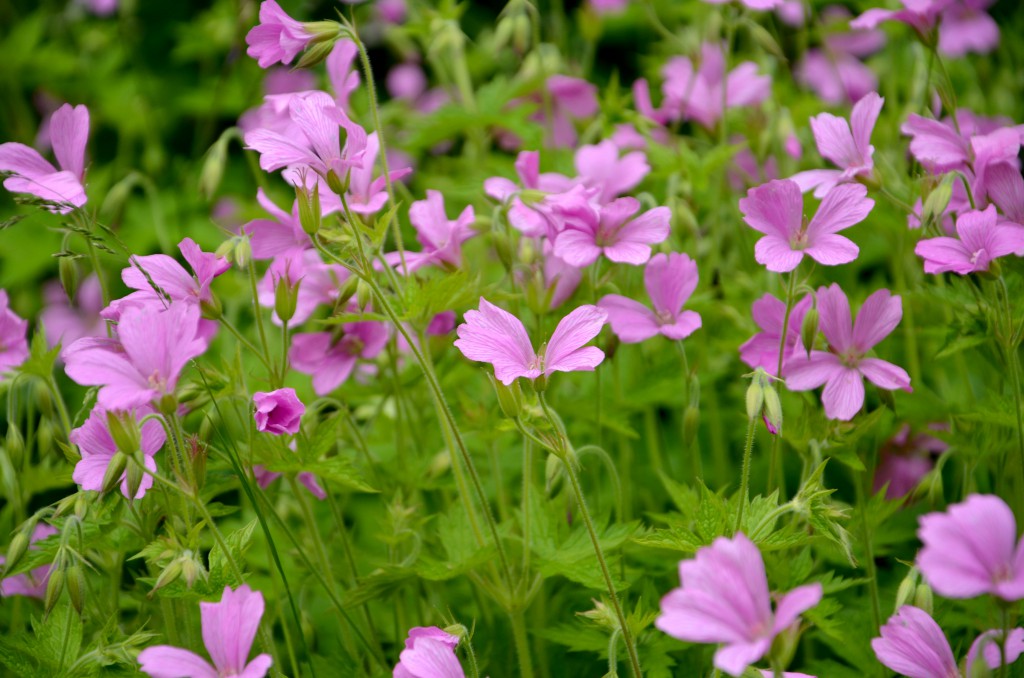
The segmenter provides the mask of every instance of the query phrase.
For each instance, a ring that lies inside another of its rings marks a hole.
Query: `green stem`
[[[258,289],[254,264],[250,261],[247,268],[250,285],[250,290],[254,316],[262,348],[262,355],[265,356],[265,363],[269,372],[272,380],[276,379],[269,356],[271,355],[269,350],[263,318],[258,299]]]
[[[734,532],[740,532],[743,522],[745,508],[749,501],[749,479],[754,435],[756,427],[757,417],[751,417],[748,422],[742,465],[741,485],[737,517]]]
[[[530,653],[529,641],[526,633],[524,613],[522,609],[518,609],[510,613],[512,625],[513,636],[517,654],[519,667],[519,675],[523,678],[533,678],[534,673]]]
[[[787,287],[786,303],[782,328],[777,365],[775,376],[781,380],[785,354],[796,281],[796,271],[794,270],[790,275]],[[767,479],[767,492],[769,496],[775,488],[774,478],[779,458],[781,431],[778,431],[773,437]],[[809,350],[813,347],[805,347]],[[783,474],[780,472],[780,479]]]
[[[865,566],[868,576],[868,584],[871,601],[871,611],[875,634],[881,628],[881,610],[877,577],[870,532],[867,519],[865,492],[863,486],[864,477],[871,478],[868,474],[862,473],[854,476],[854,483],[856,490],[856,499],[859,510],[861,527],[865,553]]]
[[[274,370],[266,354],[262,352],[247,339],[240,332],[225,316],[220,319],[222,325],[252,353],[258,357],[273,378]]]

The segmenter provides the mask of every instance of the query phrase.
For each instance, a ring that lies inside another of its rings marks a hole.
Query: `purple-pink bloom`
[[[551,99],[551,118],[545,121],[543,106],[533,119],[545,122],[547,133],[547,145],[556,148],[567,148],[575,145],[577,136],[573,121],[595,115],[599,109],[596,93],[597,89],[595,85],[583,79],[556,74],[548,77],[545,84]]]
[[[746,224],[765,235],[755,244],[755,260],[774,272],[790,272],[798,266],[805,254],[821,264],[831,266],[848,263],[856,259],[860,250],[853,242],[837,233],[863,220],[873,208],[875,202],[867,196],[867,189],[861,184],[846,184],[836,187],[825,196],[813,218],[808,223],[803,220],[803,197],[799,187],[793,180],[776,180],[751,189],[738,203]]]
[[[924,545],[917,555],[917,565],[928,584],[940,595],[950,598],[972,598],[986,593],[1012,602],[1024,598],[1024,541],[1018,544],[1014,514],[1004,501],[997,496],[975,494],[958,504],[949,507],[945,513],[931,513],[920,517],[918,536]]]
[[[118,448],[109,430],[108,411],[95,406],[82,426],[71,431],[69,441],[78,447],[81,457],[75,467],[72,478],[83,490],[102,491],[104,478],[108,467]],[[158,421],[151,419],[140,424],[140,448],[144,456],[145,469],[155,474],[157,467],[154,456],[163,446],[166,440],[164,428]],[[127,470],[121,475],[120,490],[125,497],[141,499],[153,484],[153,476],[145,472],[134,498],[129,496],[128,475]],[[112,413],[112,416],[131,417],[140,423],[144,416],[154,413],[150,407],[142,407],[130,412]]]
[[[320,501],[326,498],[326,493],[321,486],[312,472],[300,472],[296,475],[296,479],[312,494]],[[282,473],[268,470],[261,465],[254,465],[253,470],[254,476],[260,488],[265,489],[282,475]]]
[[[210,287],[214,279],[227,271],[231,264],[224,258],[212,253],[205,252],[190,238],[185,238],[179,244],[179,249],[192,270],[191,274],[171,256],[160,254],[130,257],[131,265],[122,270],[122,281],[130,288],[136,291],[119,300],[115,300],[103,313],[104,317],[111,320],[117,320],[125,307],[144,306],[163,308],[170,302],[178,301],[196,305],[212,302],[213,298]]]
[[[923,432],[911,436],[911,426],[905,423],[896,434],[882,447],[880,461],[874,472],[873,491],[878,492],[887,485],[886,498],[890,500],[898,499],[910,493],[933,468],[935,455],[943,453],[948,449],[948,445],[940,439]],[[929,426],[931,430],[943,430],[943,425],[938,424]]]
[[[639,343],[660,334],[672,340],[681,340],[700,328],[702,323],[701,316],[693,311],[683,310],[683,306],[696,288],[699,277],[696,263],[686,254],[676,253],[660,253],[651,258],[644,270],[645,287],[653,306],[653,310],[637,301],[621,295],[605,295],[597,305],[608,313],[608,321],[614,333],[625,343]]]
[[[27,336],[28,322],[17,315],[10,309],[7,291],[0,288],[0,381],[3,373],[22,364],[29,357],[29,350]]]
[[[298,398],[293,388],[288,387],[269,392],[256,392],[253,396],[255,411],[254,415],[257,431],[270,433],[276,435],[294,434],[298,433],[301,423],[301,418],[305,411],[305,406]]]
[[[952,272],[962,275],[988,271],[992,260],[1009,254],[1024,255],[1024,226],[1006,222],[998,224],[995,206],[990,204],[984,211],[970,211],[960,215],[956,221],[957,238],[942,236],[917,242],[914,253],[924,259],[924,272],[932,274]]]
[[[85,154],[89,131],[89,110],[83,105],[74,106],[63,104],[49,119],[49,134],[59,170],[41,156],[36,150],[21,143],[11,142],[0,144],[0,171],[13,174],[4,180],[5,189],[15,193],[25,193],[58,204],[50,209],[57,213],[66,214],[76,207],[81,207],[87,200],[84,186]]]
[[[671,636],[689,642],[723,644],[714,655],[714,667],[732,676],[740,676],[748,666],[764,657],[776,636],[792,626],[802,613],[818,604],[822,596],[822,586],[817,583],[801,586],[780,597],[773,612],[764,564],[760,551],[743,533],[737,533],[734,538],[718,537],[711,545],[699,549],[693,559],[679,562],[681,586],[668,593],[661,601],[661,614],[655,621],[656,627]]]
[[[507,204],[509,223],[525,235],[533,237],[553,234],[559,230],[560,219],[557,214],[566,210],[570,206],[579,206],[588,201],[592,193],[579,186],[574,187],[572,179],[556,173],[541,173],[539,151],[524,151],[518,154],[514,167],[520,181],[519,185],[505,177],[490,177],[484,181],[484,192],[496,201]],[[521,197],[525,190],[549,195],[540,199],[533,198],[527,205]]]
[[[877,658],[887,668],[909,678],[959,678],[961,674],[951,648],[941,628],[928,613],[914,606],[904,605],[894,614],[880,630],[880,637],[874,638],[871,644]],[[988,672],[974,672],[974,665],[981,657],[990,671],[996,669],[1002,665],[1001,639],[1004,633],[1000,630],[990,630],[979,635],[972,645],[966,657],[965,676],[988,675]],[[1010,631],[1006,645],[1006,664],[1014,662],[1024,650],[1024,629],[1016,628]]]
[[[174,302],[165,311],[149,307],[130,307],[123,312],[117,327],[118,338],[90,337],[80,339],[64,349],[62,356],[68,376],[81,385],[99,386],[98,403],[103,408],[114,410],[127,410],[149,404],[166,395],[174,395],[177,380],[186,363],[204,352],[207,341],[197,336],[200,311],[198,305]]]
[[[0,596],[7,597],[18,595],[41,599],[44,599],[52,564],[45,564],[25,573],[3,578],[0,582]],[[30,538],[30,550],[37,550],[35,543],[58,533],[57,529],[45,523],[38,523],[35,527]],[[0,554],[0,565],[4,564],[6,558]]]
[[[841,168],[837,170],[812,170],[798,173],[791,178],[804,192],[814,189],[815,197],[821,198],[837,185],[871,178],[873,173],[873,156],[874,148],[871,144],[871,135],[884,101],[876,92],[870,92],[854,105],[849,123],[845,119],[824,112],[809,119],[820,155]]]
[[[798,352],[789,358],[790,362],[784,373],[786,384],[791,391],[811,390],[826,385],[821,398],[829,419],[850,420],[862,407],[865,395],[863,377],[885,390],[900,389],[911,392],[910,377],[902,368],[881,359],[866,357],[867,353],[894,330],[902,318],[901,298],[884,289],[876,291],[862,305],[855,322],[851,324],[851,314],[848,299],[840,287],[834,283],[829,287],[818,288],[817,297],[821,329],[829,343],[829,351],[812,350],[809,357]]]
[[[388,199],[387,187],[387,180],[384,175],[374,177],[375,165],[379,150],[379,142],[377,132],[373,132],[368,136],[363,163],[361,167],[352,167],[350,171],[348,191],[346,195],[347,204],[352,211],[360,214],[367,215],[376,213],[384,206]],[[411,166],[390,171],[389,176],[392,182],[397,181],[412,172]]]
[[[668,237],[670,230],[671,211],[666,207],[657,207],[635,216],[642,204],[633,197],[623,197],[600,206],[588,204],[565,215],[565,228],[555,236],[553,253],[572,266],[585,267],[595,262],[602,254],[612,262],[641,265],[647,262],[651,255],[651,245],[660,243]]]
[[[293,368],[299,372],[312,375],[313,388],[317,395],[325,396],[349,378],[359,359],[368,360],[377,356],[386,345],[389,335],[388,327],[383,323],[372,321],[361,321],[341,325],[332,332],[325,332],[298,334],[294,336],[289,354],[289,359]]]
[[[253,258],[258,260],[274,258],[295,249],[307,249],[312,247],[312,242],[303,229],[299,219],[298,202],[293,202],[291,214],[281,209],[259,188],[257,192],[257,201],[273,219],[256,219],[246,223],[241,230],[250,236],[250,242]]]
[[[400,660],[393,670],[393,678],[464,678],[465,674],[455,654],[455,650],[459,641],[458,637],[447,633],[438,627],[413,627],[409,631],[404,648],[400,655]]]
[[[302,250],[292,249],[276,257],[261,280],[258,286],[258,300],[260,305],[273,309],[272,320],[276,325],[282,325],[281,319],[277,314],[275,306],[275,292],[279,284],[299,285],[293,317],[289,320],[290,326],[296,326],[306,321],[321,304],[332,304],[340,297],[340,289],[351,274],[340,264],[324,264],[317,250],[311,249]]]
[[[263,0],[259,12],[259,23],[246,34],[247,54],[258,61],[260,68],[266,68],[277,62],[288,64],[301,52],[305,49],[309,42],[315,36],[308,32],[302,23],[293,19],[273,0]]]
[[[81,337],[105,335],[106,324],[100,315],[103,305],[101,286],[95,274],[91,274],[80,283],[75,298],[75,304],[71,304],[60,282],[55,280],[47,284],[44,290],[45,306],[40,315],[40,320],[45,330],[48,345],[53,347],[59,344],[68,345]]]
[[[190,650],[164,645],[146,648],[139,655],[140,670],[154,678],[263,678],[273,663],[272,657],[264,652],[248,662],[248,657],[264,611],[264,600],[261,593],[252,591],[247,584],[233,590],[226,586],[219,603],[200,602],[203,641],[211,658],[212,664]]]
[[[417,239],[423,247],[422,252],[391,252],[385,256],[387,264],[401,268],[403,256],[405,265],[404,273],[410,273],[428,265],[458,268],[462,261],[461,247],[464,242],[476,235],[472,227],[475,220],[475,212],[472,205],[466,206],[455,220],[449,220],[445,211],[444,196],[440,191],[427,190],[427,199],[413,202],[409,209],[409,219],[417,233]]]
[[[543,276],[545,288],[551,297],[550,304],[551,309],[557,308],[572,296],[582,279],[582,269],[571,265],[553,254],[551,241],[544,238],[543,245],[544,260],[543,265]]]
[[[751,10],[769,10],[778,8],[782,4],[782,0],[735,0],[741,5]],[[707,3],[717,5],[727,4],[734,0],[702,0]]]
[[[597,202],[604,204],[635,188],[651,170],[643,151],[632,151],[619,158],[619,148],[612,140],[605,140],[598,144],[579,147],[575,154],[575,165],[578,175],[577,181],[584,186],[597,191],[595,198]]]
[[[1000,31],[997,23],[985,10],[996,0],[963,0],[949,4],[943,13],[939,27],[938,50],[949,57],[960,57],[970,53],[984,54],[992,51],[999,45]]]
[[[786,303],[767,293],[752,304],[752,317],[761,330],[739,347],[741,360],[752,368],[760,367],[773,376],[777,376],[783,327],[785,320]],[[782,364],[782,374],[786,375],[786,367],[794,354],[804,349],[800,340],[801,329],[804,317],[813,304],[813,296],[809,294],[791,307],[789,320],[786,330],[786,339]]]
[[[458,339],[453,343],[468,359],[492,364],[495,371],[495,378],[509,386],[520,376],[532,380],[542,376],[548,377],[555,372],[592,371],[604,360],[604,353],[600,348],[584,345],[597,336],[607,319],[607,312],[595,306],[587,305],[577,308],[559,322],[548,343],[536,352],[523,324],[519,319],[481,297],[479,310],[468,311],[465,315],[465,322],[457,328]]]

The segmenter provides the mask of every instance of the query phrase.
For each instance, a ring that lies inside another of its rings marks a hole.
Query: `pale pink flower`
[[[625,10],[631,0],[588,0],[588,4],[593,10],[599,14],[612,14],[619,13]]]
[[[656,627],[671,636],[688,642],[722,644],[713,657],[715,667],[731,676],[741,676],[748,666],[764,657],[776,636],[792,626],[802,613],[818,604],[822,596],[822,586],[817,583],[801,586],[780,597],[773,611],[763,559],[757,547],[743,533],[737,533],[734,538],[718,537],[711,545],[699,549],[693,559],[679,562],[681,586],[668,593],[661,601],[661,614],[655,621]]]
[[[263,0],[259,12],[259,23],[246,34],[247,54],[258,61],[260,68],[266,68],[278,62],[285,64],[290,63],[299,53],[303,51],[314,36],[305,27],[303,23],[293,19],[273,0]]]
[[[302,416],[306,409],[293,388],[287,387],[268,392],[256,392],[253,396],[255,411],[254,415],[257,431],[270,433],[275,435],[296,434],[300,428]]]
[[[584,267],[594,263],[601,254],[612,262],[641,265],[647,262],[651,255],[651,245],[663,242],[668,236],[670,231],[671,211],[666,207],[656,207],[635,217],[641,206],[639,201],[631,197],[623,197],[601,206],[590,205],[566,215],[565,227],[555,236],[553,253],[572,266]]]
[[[56,204],[50,208],[53,212],[65,214],[87,202],[84,185],[85,165],[85,153],[89,130],[89,110],[83,105],[74,106],[63,104],[49,119],[49,134],[55,156],[60,169],[56,168],[35,150],[21,143],[11,142],[0,144],[0,172],[12,173],[4,181],[5,189],[15,193],[26,193]]]
[[[374,177],[376,159],[379,153],[379,142],[377,132],[373,132],[368,137],[362,167],[353,167],[350,171],[349,187],[346,196],[346,200],[349,207],[353,212],[364,215],[376,214],[388,201],[387,180],[383,174]],[[411,166],[389,171],[389,177],[392,182],[398,181],[413,171]]]
[[[476,235],[472,227],[475,220],[475,212],[472,205],[465,207],[456,220],[449,220],[445,211],[444,196],[439,191],[427,190],[427,199],[413,202],[409,209],[409,219],[417,233],[417,239],[423,247],[422,252],[404,252],[405,269],[401,272],[410,273],[428,265],[458,268],[462,261],[462,243]],[[401,268],[403,255],[398,252],[390,252],[385,257],[385,261],[390,265]]]
[[[570,313],[559,322],[548,343],[536,352],[520,319],[480,297],[480,309],[468,311],[465,315],[465,322],[457,328],[458,339],[453,343],[468,359],[493,364],[496,379],[509,386],[520,376],[533,380],[541,376],[548,377],[555,372],[592,371],[604,360],[604,352],[598,348],[584,345],[597,336],[607,319],[607,312],[595,306],[581,306]]]
[[[250,244],[253,258],[257,260],[274,258],[295,249],[303,250],[313,247],[309,237],[304,231],[300,222],[298,202],[293,202],[291,213],[286,212],[278,207],[260,187],[257,192],[257,201],[266,212],[271,215],[272,219],[256,219],[248,222],[242,228],[242,232],[250,236]]]
[[[3,373],[22,364],[29,357],[29,350],[27,336],[28,322],[17,315],[10,309],[7,291],[0,288],[0,381]]]
[[[680,340],[688,336],[701,327],[701,316],[693,311],[683,310],[683,306],[695,290],[699,278],[696,264],[688,255],[679,253],[661,254],[654,255],[644,269],[645,288],[653,305],[653,310],[635,300],[619,295],[605,295],[597,305],[608,313],[608,321],[614,333],[625,343],[639,343],[659,334],[673,340]]]
[[[755,322],[761,330],[739,347],[741,360],[752,368],[761,367],[772,376],[778,376],[779,354],[785,317],[786,303],[767,293],[752,304],[752,315]],[[783,376],[792,355],[804,349],[800,341],[802,323],[807,312],[813,305],[813,296],[809,294],[792,306],[786,332],[786,339],[783,357]]]
[[[270,654],[261,654],[248,662],[250,650],[264,612],[264,600],[261,593],[252,591],[247,584],[234,589],[225,586],[220,603],[200,602],[203,641],[212,661],[212,665],[197,654],[185,649],[163,645],[146,648],[139,655],[140,670],[153,678],[263,678],[273,663]]]
[[[822,47],[808,50],[797,65],[797,78],[803,84],[813,89],[825,102],[833,104],[857,102],[866,95],[878,89],[878,81],[873,71],[859,60],[879,50],[885,44],[885,35],[879,30],[847,30],[838,27],[845,27],[849,19],[849,10],[840,6],[831,6],[824,9],[821,14],[824,30],[829,31],[823,38]]]
[[[104,478],[109,465],[118,448],[109,430],[107,410],[95,406],[82,426],[71,431],[69,441],[78,447],[81,457],[75,467],[72,478],[83,490],[102,491]],[[157,467],[154,456],[165,444],[166,436],[163,426],[156,420],[151,419],[140,424],[140,448],[144,456],[145,468],[152,473],[156,473]],[[133,499],[141,499],[154,483],[151,473],[143,473],[141,482]],[[120,413],[120,416],[132,417],[138,422],[154,411],[148,407],[141,407],[133,411]],[[129,497],[128,473],[126,469],[121,477],[120,490],[125,497]]]
[[[0,596],[7,597],[18,595],[40,599],[44,599],[49,580],[52,564],[45,564],[25,573],[3,578],[0,582]],[[31,534],[29,550],[37,550],[36,543],[58,533],[57,529],[45,523],[38,523]],[[0,566],[5,562],[4,556],[0,555]]]
[[[455,654],[455,650],[459,641],[458,637],[447,633],[438,627],[415,627],[410,629],[403,650],[400,655],[400,661],[393,671],[393,678],[464,678],[465,674]]]
[[[872,178],[873,172],[873,156],[874,148],[870,143],[871,135],[884,101],[877,93],[870,92],[854,105],[849,123],[844,119],[825,112],[811,118],[810,123],[819,153],[841,169],[835,170],[811,170],[798,173],[791,178],[804,192],[814,189],[815,197],[822,198],[836,185]]]
[[[503,177],[490,177],[484,181],[484,192],[496,201],[507,204],[509,223],[525,235],[532,237],[546,235],[551,236],[559,230],[562,219],[559,215],[571,209],[580,208],[591,199],[593,192],[574,184],[573,180],[558,173],[541,173],[539,151],[524,151],[518,154],[514,165],[520,184]],[[521,198],[524,191],[547,196],[532,196],[528,204]]]
[[[574,120],[587,118],[596,114],[599,108],[596,96],[597,89],[595,85],[583,79],[557,74],[549,76],[545,83],[551,100],[551,119],[545,121],[543,107],[534,115],[533,119],[544,122],[547,133],[547,145],[556,148],[565,148],[574,146],[577,139]]]
[[[769,10],[776,9],[781,6],[783,0],[735,0],[740,5],[748,9],[757,11],[764,10]],[[719,5],[727,4],[734,0],[702,0],[708,4]]]
[[[902,318],[901,298],[883,289],[872,294],[862,305],[855,323],[851,323],[850,307],[846,295],[836,283],[827,288],[818,288],[817,297],[821,329],[829,343],[829,351],[812,350],[809,357],[798,352],[792,356],[784,374],[787,387],[793,391],[811,390],[826,385],[821,398],[829,419],[850,420],[862,407],[865,395],[863,379],[867,379],[882,389],[911,391],[910,377],[902,368],[881,359],[866,357],[867,353],[894,330]]]
[[[557,308],[572,296],[582,279],[582,269],[571,265],[553,254],[551,240],[544,238],[543,243],[543,250],[544,258],[542,271],[545,286],[551,297],[550,305],[551,309]]]
[[[917,242],[914,253],[924,259],[924,272],[932,274],[954,272],[960,275],[988,271],[993,260],[1011,254],[1024,255],[1024,226],[1008,223],[998,224],[995,206],[989,205],[984,211],[970,211],[960,215],[956,221],[957,238],[942,236]]]
[[[575,154],[575,165],[578,175],[576,181],[585,187],[597,190],[595,200],[600,203],[606,203],[635,188],[646,176],[650,171],[645,152],[635,151],[627,153],[620,158],[618,145],[611,140],[606,140],[598,144],[580,147]]]
[[[377,356],[386,345],[389,335],[388,327],[383,323],[372,321],[360,321],[341,325],[332,332],[295,334],[288,356],[292,366],[298,372],[311,375],[314,390],[318,396],[325,396],[346,381],[360,360],[368,360]]]
[[[874,206],[874,201],[867,197],[867,189],[861,184],[846,184],[836,187],[825,196],[813,218],[807,223],[803,217],[803,197],[797,184],[791,180],[777,180],[751,189],[738,203],[747,225],[765,235],[755,244],[755,259],[772,272],[790,272],[799,265],[805,254],[821,264],[831,266],[849,263],[857,258],[860,250],[853,242],[837,233],[865,219]]]

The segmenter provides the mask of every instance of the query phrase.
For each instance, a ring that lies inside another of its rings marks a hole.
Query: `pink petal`
[[[831,376],[822,393],[822,400],[827,418],[845,421],[852,419],[863,406],[864,398],[864,391],[863,378],[858,369],[843,367]]]
[[[860,308],[853,330],[853,344],[860,353],[865,353],[885,338],[894,330],[901,320],[902,316],[902,301],[900,295],[892,295],[887,289],[881,289],[869,296]]]
[[[786,387],[791,391],[803,391],[818,388],[840,373],[844,368],[838,358],[834,354],[822,351],[812,351],[809,358],[802,353],[795,354],[785,366],[784,375]]]
[[[596,306],[586,305],[576,309],[561,320],[552,335],[544,352],[545,375],[555,371],[575,371],[579,370],[590,371],[604,360],[604,352],[595,347],[582,347],[598,335],[608,319],[608,312]]]
[[[623,343],[639,343],[657,335],[660,329],[655,314],[648,308],[639,302],[620,295],[607,295],[598,302],[597,306],[607,312],[609,323],[613,331]]]
[[[788,180],[774,180],[749,190],[746,197],[739,201],[739,207],[747,224],[759,232],[776,237],[786,241],[801,228],[803,200],[799,187],[793,182]]]
[[[20,143],[10,142],[0,145],[0,171],[10,172],[28,178],[57,173],[57,169],[43,158],[36,150]]]
[[[873,149],[870,143],[872,133],[885,100],[874,91],[862,97],[854,106],[851,115],[851,127],[855,147],[862,161],[869,162]]]
[[[597,247],[594,233],[574,228],[568,228],[555,236],[553,254],[572,266],[580,268],[593,264],[601,254],[603,248]],[[649,257],[650,248],[646,248]]]
[[[200,603],[203,640],[214,664],[220,673],[229,675],[242,672],[247,663],[247,659],[264,611],[264,600],[261,593],[252,591],[246,584],[235,590],[225,587],[220,603]]]
[[[879,387],[888,390],[894,390],[899,389],[907,391],[911,391],[910,378],[905,370],[884,360],[873,358],[862,358],[859,362],[857,367],[864,377]]]
[[[660,329],[661,334],[672,340],[677,340],[684,339],[702,326],[702,317],[696,312],[687,310],[682,312],[672,324],[662,325]]]
[[[645,288],[656,310],[674,315],[679,313],[696,288],[699,280],[697,265],[688,255],[679,253],[659,253],[650,259],[645,268],[644,274]]]
[[[740,677],[748,667],[762,658],[768,650],[771,644],[771,638],[760,638],[752,641],[725,645],[717,650],[714,657],[714,666],[730,676]]]
[[[788,238],[784,239],[773,235],[766,235],[758,240],[755,246],[755,260],[766,267],[771,272],[788,272],[793,270],[798,266],[804,255],[804,250],[794,250],[790,244]]]
[[[163,645],[145,648],[138,656],[141,671],[154,678],[218,678],[218,672],[206,661],[194,653],[187,650],[170,646]]]
[[[822,265],[833,266],[853,262],[859,254],[859,247],[846,237],[834,234],[823,234],[814,237],[813,245],[804,249],[803,252]]]
[[[1003,653],[1001,648],[1003,631],[993,629],[980,634],[971,646],[966,657],[966,675],[970,676],[979,675],[972,670],[974,664],[979,658],[983,658],[989,669],[993,671],[1002,665]],[[1024,629],[1020,628],[1010,630],[1006,644],[1006,665],[1011,664],[1017,660],[1024,651]]]
[[[540,375],[535,366],[536,356],[524,326],[518,318],[480,297],[480,311],[468,311],[465,315],[465,322],[457,328],[458,339],[453,343],[470,360],[490,363],[494,366],[496,378],[508,385],[521,375],[532,379]]]
[[[794,623],[802,613],[818,604],[822,600],[823,590],[821,584],[815,583],[795,588],[781,598],[776,607],[774,626],[774,633],[781,633]]]
[[[876,656],[881,663],[896,673],[914,678],[944,678],[960,674],[948,642],[938,624],[924,611],[912,606],[902,606],[880,630],[880,637],[872,640],[871,644]]]
[[[89,113],[87,108],[83,105],[73,107],[69,104],[65,104],[54,112],[50,120],[50,132],[54,153],[61,168],[69,172],[80,180],[84,175],[85,152],[89,131]]]
[[[843,173],[839,170],[832,170],[822,169],[820,170],[809,170],[797,173],[790,177],[789,180],[797,184],[801,191],[805,193],[813,189],[815,197],[822,198],[837,184]]]
[[[817,303],[820,316],[820,327],[831,347],[840,353],[844,353],[854,345],[854,340],[849,303],[846,295],[838,285],[834,283],[830,286],[819,288],[817,295]]]
[[[874,205],[874,200],[866,197],[867,189],[863,184],[842,184],[830,190],[823,200],[807,228],[808,235],[813,245],[816,235],[824,233],[836,233],[862,221],[871,211]]]
[[[828,113],[822,113],[809,119],[819,153],[839,167],[844,169],[861,164],[861,157],[850,130],[849,123],[844,119]]]
[[[915,247],[914,253],[924,259],[924,271],[929,274],[937,274],[945,272],[956,272],[962,276],[975,271],[975,262],[971,261],[972,252],[968,251],[964,244],[958,239],[944,236],[919,241]]]

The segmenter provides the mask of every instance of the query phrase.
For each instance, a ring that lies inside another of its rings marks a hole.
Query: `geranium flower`
[[[288,64],[300,53],[304,50],[314,35],[306,29],[303,23],[293,19],[273,0],[263,0],[260,6],[258,24],[246,34],[247,54],[258,61],[260,68],[266,68],[277,62]]]
[[[49,580],[52,564],[47,563],[22,574],[3,578],[0,582],[0,596],[8,597],[17,595],[40,599],[44,599]],[[30,538],[30,550],[36,550],[35,543],[58,533],[57,529],[45,523],[38,523],[34,529]],[[4,564],[6,558],[0,554],[0,565]]]
[[[343,324],[333,332],[325,332],[298,334],[293,337],[289,357],[292,367],[299,372],[312,375],[313,388],[317,395],[325,396],[347,380],[360,359],[372,359],[381,352],[387,343],[389,332],[387,325],[372,320]]]
[[[988,271],[993,260],[1011,254],[1024,255],[1024,226],[1008,223],[998,224],[995,206],[989,205],[985,210],[965,212],[956,219],[956,238],[943,236],[919,241],[915,247],[915,253],[924,259],[924,272],[932,274],[952,272],[962,275]]]
[[[0,288],[0,381],[3,373],[22,364],[29,357],[29,350],[27,336],[28,322],[17,315],[10,309],[7,291]]]
[[[107,410],[95,406],[82,426],[71,431],[69,441],[78,447],[81,457],[75,467],[72,478],[83,490],[102,491],[105,473],[118,448],[109,430]],[[157,467],[154,457],[167,441],[163,426],[157,421],[152,419],[140,424],[140,449],[144,456],[145,469],[156,473]],[[141,499],[153,484],[153,476],[145,472],[134,497],[130,497],[127,469],[121,476],[120,491],[126,498]],[[139,422],[154,411],[148,406],[121,415],[133,417]]]
[[[590,205],[567,214],[564,228],[555,236],[553,253],[571,266],[584,267],[595,262],[602,254],[610,261],[642,266],[651,256],[651,245],[660,243],[668,237],[670,231],[671,211],[666,207],[657,207],[635,216],[641,206],[639,201],[631,197],[619,198],[601,206]]]
[[[81,337],[105,335],[106,324],[100,314],[103,307],[101,284],[95,274],[91,274],[81,282],[76,293],[74,306],[69,302],[68,297],[59,281],[52,281],[45,286],[44,293],[46,304],[39,316],[45,331],[48,345],[53,347],[59,344],[68,345]]]
[[[394,667],[393,678],[464,678],[465,674],[455,654],[459,638],[436,627],[415,627],[410,629],[403,650],[400,655],[400,663]]]
[[[653,310],[635,300],[619,295],[605,295],[597,305],[608,313],[608,321],[614,333],[625,343],[637,343],[660,334],[670,339],[679,340],[688,336],[701,327],[701,316],[693,311],[683,310],[683,306],[695,289],[699,278],[696,263],[686,254],[674,253],[666,254],[662,253],[654,256],[645,267],[644,278],[646,291],[654,306]]]
[[[414,202],[409,209],[409,219],[417,233],[417,239],[423,247],[422,252],[390,252],[385,257],[385,261],[390,265],[401,268],[403,255],[406,269],[401,272],[410,273],[428,265],[459,267],[462,260],[461,245],[476,234],[471,227],[475,219],[475,212],[472,205],[468,205],[455,220],[449,220],[445,211],[443,194],[434,190],[427,190],[427,199]]]
[[[836,185],[856,181],[861,178],[871,178],[873,171],[873,156],[874,148],[870,143],[871,135],[884,101],[877,93],[870,92],[854,105],[849,123],[844,119],[825,112],[811,118],[810,123],[819,152],[825,158],[831,161],[841,169],[835,170],[811,170],[798,173],[791,178],[804,192],[814,189],[815,197],[822,198]]]
[[[254,415],[257,431],[270,433],[276,435],[294,434],[298,433],[301,423],[301,418],[306,409],[293,388],[287,387],[268,392],[256,392],[253,396],[253,401],[256,409]]]
[[[752,304],[752,316],[755,322],[762,331],[757,333],[739,348],[741,360],[752,368],[760,367],[773,376],[778,376],[779,354],[784,322],[786,303],[767,293]],[[813,305],[813,296],[809,294],[802,299],[796,302],[790,310],[789,322],[786,329],[786,341],[784,350],[782,374],[786,375],[786,368],[792,356],[803,348],[800,341],[801,327],[807,312]]]

